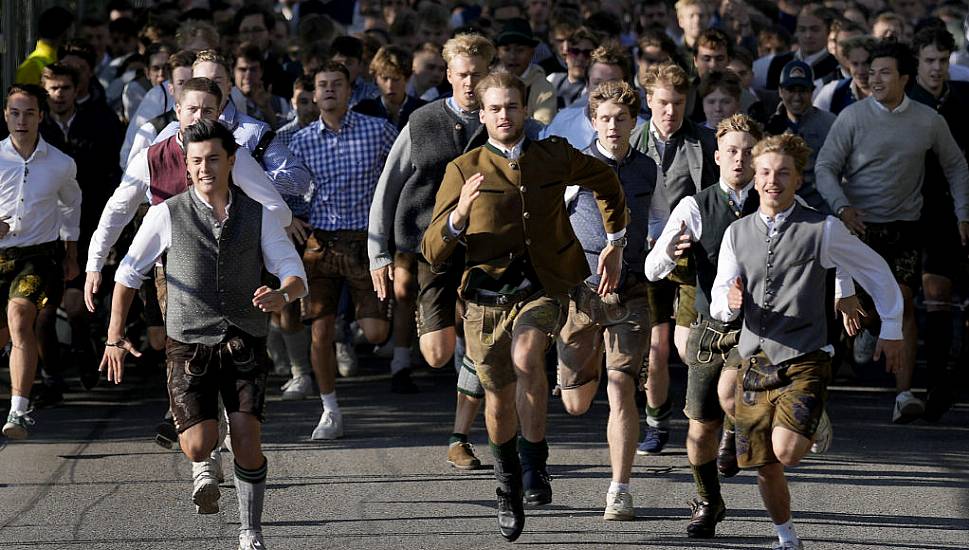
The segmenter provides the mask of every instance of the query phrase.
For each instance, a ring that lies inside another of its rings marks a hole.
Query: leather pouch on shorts
[[[192,377],[202,377],[207,373],[209,362],[210,364],[209,350],[205,346],[197,345],[193,345],[194,349],[190,358],[183,361],[185,373]]]
[[[234,337],[224,343],[231,356],[233,365],[236,371],[244,374],[252,372],[256,368],[257,363],[252,346],[248,346],[242,338],[238,337]]]
[[[743,375],[742,386],[745,391],[763,391],[776,389],[785,386],[791,382],[787,375],[788,366],[766,365],[751,365]]]

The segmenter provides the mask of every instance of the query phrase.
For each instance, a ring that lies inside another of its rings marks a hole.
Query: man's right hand
[[[374,288],[377,295],[378,299],[382,301],[388,298],[392,287],[393,276],[394,270],[392,263],[371,271],[371,275]]]
[[[96,271],[90,271],[86,273],[86,277],[84,289],[84,301],[89,312],[93,313],[95,310],[94,295],[98,292],[101,282],[101,273]]]
[[[733,311],[738,311],[742,308],[743,304],[744,285],[741,277],[736,277],[729,288],[728,295],[728,307]]]
[[[677,260],[686,253],[692,245],[692,236],[684,220],[681,224],[680,230],[669,243],[667,247],[667,254],[670,259]]]
[[[480,193],[480,188],[484,178],[481,173],[476,173],[467,179],[462,187],[459,201],[452,215],[451,221],[455,229],[462,230],[466,227],[472,205],[478,197]]]
[[[107,380],[116,384],[121,383],[123,376],[125,356],[130,352],[135,358],[139,358],[143,355],[134,347],[130,341],[125,338],[114,340],[121,343],[117,346],[105,346],[104,354],[99,367],[99,371],[106,372]]]
[[[841,210],[839,217],[848,229],[859,237],[863,235],[866,229],[866,227],[862,219],[864,212],[854,207],[846,207]]]

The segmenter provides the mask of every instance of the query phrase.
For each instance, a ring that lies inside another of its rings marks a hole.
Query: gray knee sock
[[[284,341],[287,354],[293,377],[296,377],[311,374],[311,367],[309,353],[309,345],[308,328],[292,333],[286,332],[282,332],[282,338]]]
[[[270,324],[269,332],[266,343],[268,355],[275,366],[281,366],[282,369],[291,364],[287,351],[286,343],[284,339],[285,335],[278,325]]]
[[[262,466],[254,470],[248,470],[241,467],[238,463],[234,461],[235,475],[235,482],[239,506],[240,524],[240,531],[254,531],[261,532],[261,523],[266,483],[268,462],[265,458]]]

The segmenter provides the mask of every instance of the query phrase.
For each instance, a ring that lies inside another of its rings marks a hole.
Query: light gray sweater
[[[923,202],[922,191],[926,153],[931,150],[937,155],[951,189],[957,220],[969,222],[969,170],[965,157],[954,140],[944,119],[934,110],[906,97],[901,105],[891,112],[870,97],[846,107],[835,121],[818,155],[815,170],[817,188],[834,212],[849,206],[861,209],[864,213],[863,220],[867,222],[917,221],[920,217]]]

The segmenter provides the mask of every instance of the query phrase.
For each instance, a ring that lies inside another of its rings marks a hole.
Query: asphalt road
[[[385,366],[374,362],[361,369],[364,376],[339,381],[338,390],[346,422],[346,438],[333,442],[307,441],[320,413],[319,401],[282,402],[273,394],[264,438],[270,473],[263,531],[270,549],[460,549],[508,548],[496,531],[493,478],[489,469],[466,473],[452,469],[444,462],[454,403],[454,371],[420,371],[416,378],[424,392],[415,396],[391,395]],[[29,441],[0,443],[0,549],[235,549],[238,521],[232,481],[223,485],[222,513],[197,517],[190,499],[190,465],[181,454],[158,447],[147,437],[166,406],[160,378],[133,375],[125,385],[69,395],[61,407],[36,412],[37,424]],[[790,471],[797,531],[810,549],[969,549],[969,404],[961,403],[938,424],[890,425],[891,393],[835,389],[829,406],[836,433],[831,451]],[[712,541],[686,539],[687,502],[694,490],[684,450],[685,419],[678,413],[672,441],[661,456],[637,457],[632,484],[638,518],[636,522],[605,522],[600,518],[610,474],[605,439],[606,401],[603,392],[586,417],[570,417],[555,399],[550,406],[551,469],[555,501],[547,507],[529,510],[525,533],[516,545],[531,548],[695,548],[734,549],[769,548],[774,533],[759,501],[754,474],[746,472],[724,484],[729,515]],[[478,419],[472,437],[485,464],[491,464],[482,422]],[[673,368],[674,386],[681,396],[685,371]]]

